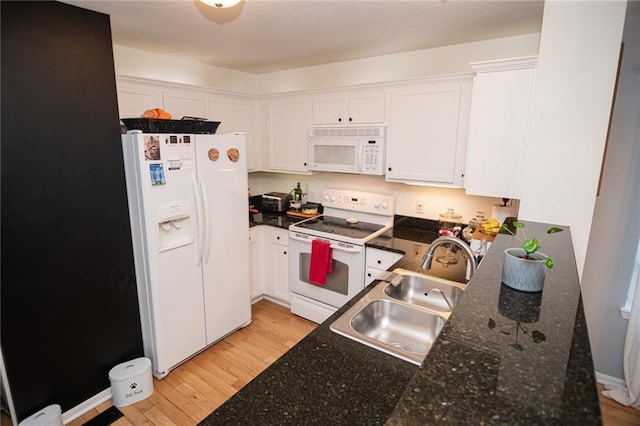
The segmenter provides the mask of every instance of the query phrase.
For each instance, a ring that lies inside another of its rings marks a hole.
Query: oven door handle
[[[347,252],[352,253],[358,253],[362,252],[362,247],[347,248],[332,244],[331,243],[330,248],[334,250]],[[302,242],[310,245],[312,241],[298,237],[290,233],[289,237],[290,239]]]

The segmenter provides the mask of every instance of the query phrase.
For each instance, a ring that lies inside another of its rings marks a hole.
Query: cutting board
[[[289,210],[288,212],[287,210],[287,215],[290,216],[304,218],[311,218],[316,217],[320,215],[320,213],[308,214],[307,214],[293,210]]]

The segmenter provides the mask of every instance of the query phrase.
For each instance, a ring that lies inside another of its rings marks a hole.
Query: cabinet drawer
[[[404,256],[400,253],[371,248],[367,248],[366,255],[366,267],[369,268],[369,267],[384,270],[388,269],[388,268],[401,258]]]
[[[285,246],[288,246],[288,231],[285,230],[273,229],[271,231],[271,242],[277,244]]]

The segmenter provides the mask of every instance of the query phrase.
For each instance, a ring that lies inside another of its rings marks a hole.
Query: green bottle
[[[294,190],[294,201],[301,201],[302,199],[302,190],[300,184],[300,182],[297,182],[297,185],[295,189]]]

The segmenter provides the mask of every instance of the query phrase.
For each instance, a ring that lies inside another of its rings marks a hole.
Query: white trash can
[[[145,399],[153,393],[153,380],[151,370],[151,362],[149,358],[143,357],[119,364],[112,368],[109,373],[113,403],[116,407],[120,407],[129,405]]]
[[[52,404],[25,419],[19,423],[19,426],[63,426],[61,414],[61,406],[57,404]]]

